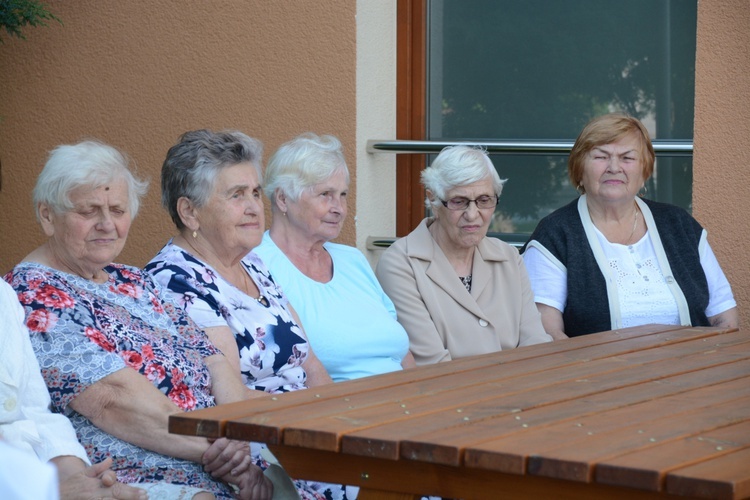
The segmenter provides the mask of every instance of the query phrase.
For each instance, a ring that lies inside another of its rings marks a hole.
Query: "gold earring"
[[[195,240],[197,237],[197,231],[194,230],[192,233],[192,236]]]

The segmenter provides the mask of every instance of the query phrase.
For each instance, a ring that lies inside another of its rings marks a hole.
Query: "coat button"
[[[667,276],[665,279],[665,281],[669,284],[675,283],[673,282],[675,281],[674,278],[672,276]]]
[[[6,399],[3,406],[6,411],[13,411],[16,407],[16,399],[13,397],[8,397],[10,398]]]
[[[485,327],[489,324],[488,323],[486,320],[482,319],[479,320],[479,324],[481,327]]]

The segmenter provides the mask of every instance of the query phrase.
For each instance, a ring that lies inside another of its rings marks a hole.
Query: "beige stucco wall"
[[[694,144],[694,164],[693,215],[707,228],[710,242],[732,286],[740,310],[742,324],[750,328],[750,266],[747,259],[750,254],[750,3],[746,0],[699,0],[698,23]]]
[[[132,156],[140,173],[152,179],[152,186],[120,260],[142,266],[172,234],[171,222],[159,205],[159,170],[166,151],[183,131],[199,128],[236,128],[264,141],[267,155],[282,142],[306,130],[337,135],[342,139],[353,175],[352,212],[356,206],[356,99],[356,3],[346,0],[268,2],[262,0],[195,1],[100,0],[54,1],[47,2],[65,24],[28,29],[26,41],[6,38],[0,49],[0,158],[2,169],[2,188],[0,192],[0,272],[5,272],[43,240],[31,209],[30,191],[50,149],[56,145],[94,137],[120,148]],[[356,239],[352,215],[342,233],[341,241],[354,244]]]

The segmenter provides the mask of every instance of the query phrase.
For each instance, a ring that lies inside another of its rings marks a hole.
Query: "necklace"
[[[245,267],[240,262],[241,271],[246,294],[257,302],[266,307],[269,307],[269,303],[265,296],[262,293],[258,286],[258,297],[253,297],[251,294],[251,288],[248,277],[248,273]]]
[[[243,265],[240,262],[240,272],[242,276],[243,286],[244,284],[244,290],[247,295],[251,296],[250,293],[251,288],[249,283],[247,273]]]
[[[631,241],[634,235],[637,225],[638,221],[639,211],[637,205],[635,205],[634,208],[634,220],[632,229],[630,234],[628,238],[625,243],[626,245],[630,244]]]
[[[252,288],[250,284],[250,278],[248,277],[248,273],[242,263],[239,263],[240,269],[242,285],[239,288],[235,282],[234,286],[251,298],[266,307],[269,307],[269,302],[261,292],[258,286],[258,297],[253,297],[251,293]],[[208,260],[203,255],[192,243],[189,238],[182,237],[184,240],[191,249],[195,256],[200,258],[207,265],[211,265]],[[219,272],[219,268],[212,266],[218,272]],[[228,276],[231,274],[231,268],[230,270],[230,274],[225,275]]]
[[[630,235],[628,237],[622,244],[625,245],[629,245],[633,237],[638,226],[639,214],[638,204],[634,201],[634,215],[633,224]],[[604,234],[602,228],[598,226],[589,207],[589,213],[592,223]],[[612,242],[609,238],[608,239],[605,234],[605,238]]]
[[[207,262],[207,261],[201,252],[194,246],[192,241],[188,238],[186,237],[181,238],[185,241],[192,251],[193,254],[197,257],[198,257],[205,262]]]

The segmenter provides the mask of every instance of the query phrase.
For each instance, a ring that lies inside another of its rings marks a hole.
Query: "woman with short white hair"
[[[378,282],[368,261],[358,249],[330,241],[338,237],[347,214],[347,198],[349,190],[349,174],[339,140],[332,136],[318,136],[308,132],[282,145],[268,161],[264,193],[271,201],[273,220],[261,243],[254,251],[265,263],[296,309],[312,346],[333,380],[340,381],[395,371],[415,365],[408,349],[408,336],[396,319],[396,310]]]
[[[429,168],[423,170],[421,178],[426,191],[426,205],[434,215],[426,218],[407,236],[397,241],[382,254],[376,270],[377,277],[398,311],[398,319],[408,333],[411,351],[418,366],[549,341],[536,308],[523,261],[515,248],[495,238],[487,237],[487,232],[504,183],[484,150],[465,146],[444,148]]]
[[[222,438],[214,441],[168,433],[168,420],[171,415],[250,398],[256,395],[243,386],[225,358],[183,311],[165,298],[165,292],[149,274],[137,268],[113,262],[123,248],[147,184],[130,173],[127,158],[112,147],[92,140],[58,147],[51,154],[34,188],[35,213],[48,240],[25,257],[6,278],[23,304],[26,326],[55,410],[70,419],[92,462],[113,458],[112,468],[121,482],[164,485],[164,489],[149,489],[155,498],[233,498],[237,486],[240,498],[272,498],[272,485],[259,468],[250,463],[249,444]]]

